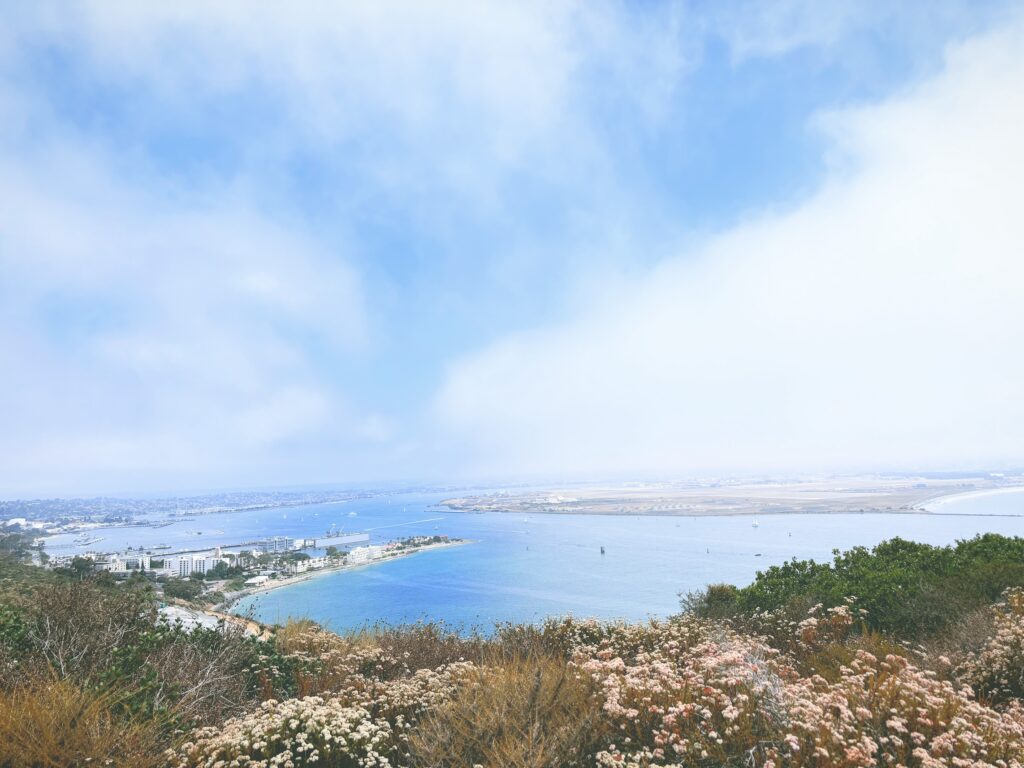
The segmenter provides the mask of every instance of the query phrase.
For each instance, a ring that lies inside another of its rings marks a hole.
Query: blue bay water
[[[425,619],[442,620],[461,627],[489,627],[500,621],[535,621],[554,614],[638,620],[677,612],[680,594],[716,582],[748,584],[758,571],[793,558],[829,559],[833,549],[872,545],[895,536],[933,544],[947,544],[985,532],[1024,536],[1024,517],[992,517],[998,507],[1019,515],[1024,493],[1002,495],[1002,508],[982,496],[981,515],[974,515],[971,499],[946,505],[943,515],[761,515],[755,528],[752,517],[634,517],[626,516],[481,514],[433,513],[424,508],[440,499],[439,495],[356,503],[360,520],[380,541],[399,535],[442,533],[473,540],[470,545],[427,552],[357,570],[322,575],[302,583],[248,598],[236,607],[266,622],[281,622],[290,617],[309,617],[335,630],[353,629],[380,621],[396,623]],[[413,521],[439,517],[425,524]]]
[[[204,515],[177,521],[167,527],[98,528],[92,535],[103,537],[93,548],[107,550],[167,544],[176,549],[235,544],[273,535],[314,536],[331,526],[369,533],[375,543],[412,535],[442,534],[473,540],[464,546],[429,551],[360,569],[319,575],[305,582],[247,598],[236,607],[270,623],[307,616],[339,631],[382,621],[394,623],[433,619],[464,627],[487,628],[499,621],[535,621],[554,614],[638,620],[677,612],[678,594],[716,582],[748,584],[758,571],[793,558],[830,559],[832,549],[874,544],[894,536],[935,544],[946,544],[984,532],[1024,536],[1024,517],[1002,516],[1024,514],[1024,492],[963,497],[941,504],[941,514],[761,515],[755,528],[752,517],[650,517],[575,515],[470,514],[439,511],[432,507],[450,494],[403,494],[327,504]],[[54,554],[78,550],[71,535],[51,538],[46,547]]]

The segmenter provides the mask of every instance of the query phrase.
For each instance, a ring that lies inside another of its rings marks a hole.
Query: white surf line
[[[444,517],[437,517],[428,519],[404,522],[402,523],[392,524],[362,529],[366,532],[395,527],[399,527],[442,520],[447,519]]]

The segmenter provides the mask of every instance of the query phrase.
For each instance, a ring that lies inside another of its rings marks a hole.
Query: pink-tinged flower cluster
[[[791,765],[840,766],[936,766],[1020,768],[1024,763],[1024,710],[1016,708],[1001,713],[978,702],[971,690],[937,678],[934,673],[916,668],[905,657],[889,655],[882,660],[862,650],[832,684],[817,675],[787,682],[788,737],[785,744],[764,751],[779,766]]]
[[[855,607],[855,599],[847,597],[844,604],[826,609],[821,603],[811,607],[802,620],[793,619],[786,610],[780,609],[755,613],[745,619],[743,625],[749,632],[760,637],[776,648],[781,649],[797,660],[806,658],[831,645],[844,642],[851,636],[859,621],[866,617],[866,611]]]
[[[789,636],[772,636],[772,642],[716,623],[690,618],[636,625],[569,620],[548,622],[541,630],[545,663],[560,657],[594,683],[602,714],[591,721],[597,749],[580,755],[574,764],[614,768],[639,768],[740,765],[761,768],[1024,768],[1024,707],[1011,697],[1001,710],[977,699],[972,689],[918,668],[902,655],[857,651],[849,635],[856,613],[846,606],[825,610],[816,605],[802,621],[787,621]],[[265,703],[257,712],[229,721],[222,728],[200,730],[170,757],[175,768],[292,768],[311,766],[410,766],[409,739],[425,716],[490,678],[487,665],[477,668],[463,660],[417,671],[410,668],[408,653],[387,652],[369,640],[345,640],[313,626],[288,638],[283,644],[314,696]],[[964,677],[1001,682],[1020,669],[1024,592],[1012,592],[1000,609],[997,633],[982,655],[963,669]],[[844,660],[816,675],[813,665],[815,658]],[[451,755],[450,765],[460,765],[460,755]]]
[[[603,693],[605,714],[612,722],[614,735],[606,750],[597,755],[597,765],[625,767],[691,765],[698,763],[721,764],[729,760],[740,745],[755,746],[761,736],[780,732],[786,717],[785,698],[786,678],[794,674],[780,659],[776,650],[726,629],[691,620],[649,625],[643,628],[647,638],[643,649],[632,655],[628,649],[638,643],[622,643],[621,638],[610,638],[597,647],[580,648],[574,662],[592,675]]]
[[[1010,589],[1004,595],[1005,601],[993,607],[995,632],[977,657],[968,659],[958,670],[959,677],[968,683],[983,697],[997,704],[1024,697],[1024,589]]]
[[[800,677],[787,659],[754,638],[685,621],[647,628],[663,640],[656,648],[629,657],[617,654],[613,642],[583,649],[575,662],[592,674],[602,689],[615,736],[596,760],[600,766],[630,768],[741,763],[749,765],[852,768],[862,766],[935,766],[1021,768],[1024,764],[1024,710],[1016,706],[1001,713],[979,702],[968,688],[955,686],[911,665],[905,658],[891,655],[881,659],[863,651],[831,682],[818,675]],[[796,627],[806,643],[809,623]]]

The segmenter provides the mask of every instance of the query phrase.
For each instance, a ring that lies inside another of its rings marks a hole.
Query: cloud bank
[[[584,475],[647,473],[681,475],[710,471],[991,466],[1021,461],[1024,432],[1024,258],[1024,201],[1020,194],[1024,162],[1024,27],[1017,25],[951,48],[943,73],[875,106],[822,115],[819,124],[830,140],[832,171],[820,191],[792,210],[757,215],[635,279],[622,279],[594,291],[589,307],[564,324],[509,336],[453,364],[435,405],[439,424],[454,441],[468,441],[467,461],[479,472]]]
[[[474,278],[528,282],[530,270],[502,260],[501,250],[455,242],[459,228],[487,233],[510,226],[506,201],[523,183],[572,201],[584,187],[599,198],[614,161],[589,117],[607,98],[638,114],[659,101],[681,67],[669,9],[631,18],[615,4],[549,3],[476,6],[459,2],[347,4],[180,3],[152,5],[44,2],[8,7],[0,39],[0,462],[0,493],[88,492],[369,479],[420,475],[420,402],[402,390],[424,376],[420,353],[397,340],[443,297],[472,311]],[[416,255],[431,238],[442,256]],[[594,69],[600,69],[600,90],[589,90]]]
[[[457,2],[139,4],[44,1],[7,5],[0,38],[0,496],[523,474],[637,474],[844,464],[987,462],[1013,459],[1022,416],[1014,397],[1022,376],[1009,349],[1018,342],[1015,187],[1020,170],[1019,28],[956,48],[941,76],[872,108],[821,115],[810,138],[805,117],[825,105],[870,102],[933,69],[942,43],[1001,23],[1005,2],[834,3],[827,14],[806,0],[771,3]],[[799,198],[799,208],[736,217]],[[832,152],[822,172],[821,136]]]

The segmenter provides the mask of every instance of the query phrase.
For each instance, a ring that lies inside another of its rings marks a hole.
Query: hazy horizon
[[[413,4],[206,4],[5,3],[0,56],[0,499],[402,483],[597,482],[640,478],[1009,470],[1024,466],[1024,259],[1024,202],[1024,5],[1010,0],[885,3],[566,2],[511,5]]]

